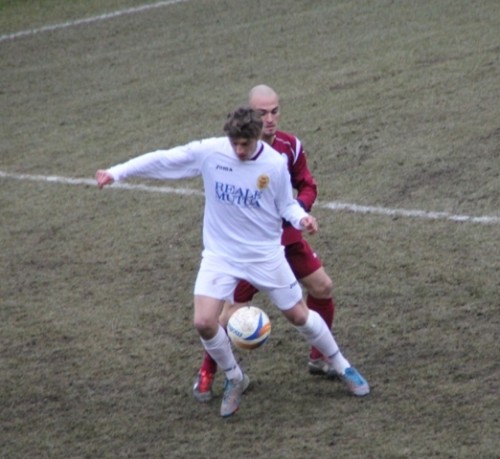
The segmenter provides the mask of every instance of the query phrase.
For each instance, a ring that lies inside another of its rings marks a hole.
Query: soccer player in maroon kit
[[[296,198],[306,211],[310,211],[317,196],[317,187],[316,182],[307,165],[307,159],[300,140],[292,134],[278,130],[280,115],[279,97],[273,89],[265,85],[258,85],[249,92],[249,105],[261,114],[263,125],[261,138],[281,154],[286,155],[293,188],[297,191]],[[335,307],[332,295],[332,281],[325,271],[320,260],[304,238],[301,232],[285,221],[283,225],[282,243],[285,248],[285,255],[296,277],[307,291],[306,305],[319,314],[330,329],[332,326]],[[199,402],[206,402],[212,399],[212,384],[218,366],[207,352],[204,359],[193,387],[193,395]],[[219,321],[225,326],[232,312],[243,304],[249,303],[258,290],[245,281],[240,281],[234,293],[235,305],[226,305]],[[309,356],[308,369],[311,374],[331,374],[331,369],[319,351],[312,347]]]

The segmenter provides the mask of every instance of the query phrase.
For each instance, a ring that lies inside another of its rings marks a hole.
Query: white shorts
[[[247,281],[268,295],[272,302],[281,310],[287,310],[296,305],[302,298],[302,290],[287,261],[283,251],[279,251],[273,259],[260,262],[234,263],[228,261],[213,254],[204,254],[201,262],[194,289],[194,294],[233,302],[233,296],[237,283],[242,279]]]

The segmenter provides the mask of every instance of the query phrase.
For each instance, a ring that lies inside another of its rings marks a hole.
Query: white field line
[[[437,212],[418,210],[397,209],[373,206],[364,206],[348,203],[334,201],[332,202],[317,202],[315,206],[321,208],[336,211],[340,211],[364,214],[375,214],[392,217],[400,217],[415,218],[433,220],[447,220],[455,222],[464,222],[480,224],[500,224],[500,216],[480,216],[458,215],[445,212]],[[0,178],[12,179],[24,181],[29,181],[44,182],[71,185],[85,185],[96,186],[95,179],[77,178],[72,178],[57,176],[18,174],[0,171]],[[184,188],[178,188],[163,186],[152,186],[141,184],[129,184],[120,182],[112,185],[110,189],[116,189],[135,190],[156,193],[188,195],[203,196],[203,192],[194,189]]]
[[[60,23],[29,30],[22,31],[10,34],[0,35],[0,42],[7,41],[27,36],[35,35],[40,33],[53,31],[89,23],[97,22],[125,15],[134,14],[153,9],[189,1],[187,0],[167,0],[126,9],[86,18]]]
[[[15,179],[15,180],[28,181],[44,182],[71,185],[87,185],[96,186],[96,179],[74,178],[55,176],[34,175],[22,174],[17,174],[0,171],[0,178]],[[178,188],[163,186],[150,186],[142,184],[134,184],[119,182],[114,184],[109,188],[114,188],[130,190],[136,190],[150,192],[170,194],[193,195],[203,196],[203,192],[197,190],[185,188]]]

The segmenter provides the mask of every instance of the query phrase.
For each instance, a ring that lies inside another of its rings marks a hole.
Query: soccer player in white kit
[[[194,289],[194,325],[205,349],[225,372],[225,384],[220,414],[224,417],[230,416],[238,410],[242,396],[250,382],[247,374],[243,373],[235,358],[226,332],[218,320],[224,301],[233,301],[233,293],[239,280],[244,279],[266,294],[310,344],[323,353],[354,395],[362,396],[369,393],[368,383],[342,354],[332,334],[318,313],[308,309],[302,297],[302,290],[286,260],[281,242],[282,218],[296,227],[313,235],[318,229],[316,219],[304,211],[293,196],[290,177],[285,159],[260,138],[262,123],[259,113],[249,107],[240,107],[229,114],[224,127],[226,136],[195,141],[186,145],[145,154],[105,170],[96,171],[96,180],[99,188],[130,177],[141,177],[155,179],[179,179],[202,175],[204,185],[205,205],[203,224],[203,245],[202,258]]]

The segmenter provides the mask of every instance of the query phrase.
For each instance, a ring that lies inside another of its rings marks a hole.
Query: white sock
[[[351,366],[349,362],[343,355],[339,350],[338,352],[329,358],[328,359],[330,363],[338,374],[344,374],[346,369],[350,367]]]
[[[203,347],[212,357],[218,365],[225,373],[227,378],[233,380],[240,381],[244,378],[242,372],[234,356],[229,339],[223,327],[219,325],[219,328],[216,334],[212,339],[206,340],[200,337]]]
[[[339,374],[344,374],[346,368],[350,367],[349,363],[342,354],[331,332],[324,321],[318,313],[310,309],[305,325],[295,327],[303,335],[310,344],[318,349],[322,354],[326,356],[333,367]]]

